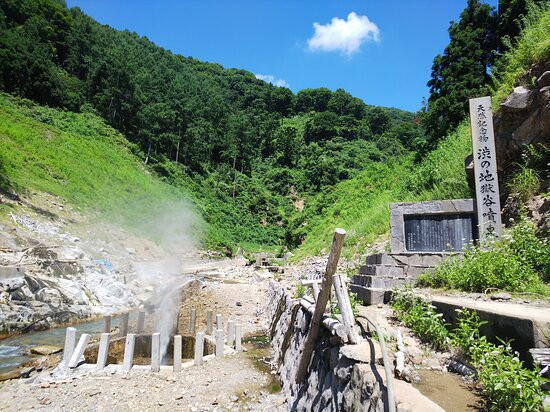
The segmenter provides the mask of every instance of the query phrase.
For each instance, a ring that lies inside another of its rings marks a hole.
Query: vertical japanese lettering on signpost
[[[498,179],[491,104],[491,97],[483,97],[469,100],[473,147],[474,166],[479,236],[481,241],[486,242],[488,238],[501,236],[502,232]]]

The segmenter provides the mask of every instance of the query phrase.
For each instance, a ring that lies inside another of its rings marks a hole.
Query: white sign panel
[[[500,237],[502,233],[501,211],[500,204],[496,157],[492,110],[490,97],[482,97],[469,100],[470,114],[473,144],[474,172],[475,180],[479,235],[480,239],[485,240],[489,237]]]

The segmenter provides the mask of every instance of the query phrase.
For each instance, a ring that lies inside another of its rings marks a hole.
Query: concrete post
[[[178,335],[174,336],[174,343],[173,364],[173,371],[176,372],[181,372],[182,360],[182,337],[181,335]]]
[[[204,347],[204,332],[200,332],[196,334],[195,344],[194,363],[196,366],[200,366],[202,364]]]
[[[235,337],[235,322],[230,320],[230,321],[227,322],[227,345],[231,347],[234,345]]]
[[[221,314],[216,314],[216,329],[223,329],[222,318],[221,319]]]
[[[110,340],[110,334],[108,333],[102,333],[100,340],[96,366],[98,370],[103,370],[106,365],[107,361],[109,344]]]
[[[218,357],[222,357],[224,353],[224,333],[223,329],[217,329],[216,332],[216,343],[215,356]]]
[[[140,310],[138,313],[137,328],[137,333],[139,334],[143,333],[144,329],[145,315],[145,311]]]
[[[210,335],[214,334],[213,333],[213,312],[212,310],[208,310],[207,313],[207,333]]]
[[[235,348],[237,351],[241,351],[242,349],[242,342],[241,344],[242,336],[242,331],[241,324],[236,324],[235,327]]]
[[[123,337],[127,335],[128,331],[128,327],[129,313],[125,313],[120,316],[120,322],[119,327],[120,337]]]
[[[154,372],[159,372],[160,370],[160,333],[153,333],[152,337],[151,358],[151,370]]]
[[[126,337],[125,345],[125,349],[123,363],[123,370],[127,372],[131,370],[133,361],[134,350],[135,346],[135,334],[128,334]]]
[[[76,340],[76,329],[73,327],[68,327],[66,330],[65,344],[64,345],[63,360],[66,366],[68,364],[71,358],[74,351]]]
[[[103,333],[110,333],[111,329],[111,316],[109,315],[103,317],[104,323]]]
[[[71,369],[77,367],[78,363],[79,363],[80,359],[83,355],[87,345],[90,339],[90,335],[88,334],[82,334],[76,347],[71,357],[68,365]]]
[[[191,336],[195,335],[196,323],[196,309],[191,309],[190,318],[190,323],[189,332]]]

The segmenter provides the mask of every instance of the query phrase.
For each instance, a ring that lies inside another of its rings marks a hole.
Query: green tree
[[[423,120],[432,145],[444,136],[462,120],[467,112],[468,99],[483,94],[490,80],[489,71],[494,59],[494,51],[497,45],[495,37],[497,18],[494,8],[477,0],[468,0],[466,7],[460,16],[459,22],[452,22],[449,28],[450,42],[445,49],[443,55],[437,55],[434,59],[431,78],[428,84],[430,89],[429,108]]]

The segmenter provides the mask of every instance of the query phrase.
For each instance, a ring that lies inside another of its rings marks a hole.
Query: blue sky
[[[69,7],[77,6],[99,22],[120,29],[128,29],[148,38],[157,44],[176,53],[206,61],[219,63],[226,67],[243,68],[274,82],[287,85],[296,92],[304,88],[326,87],[333,90],[343,88],[369,104],[396,107],[412,111],[419,110],[423,96],[429,96],[426,84],[430,75],[433,56],[442,52],[448,41],[447,29],[451,20],[457,20],[467,0],[257,0],[253,1],[173,0],[66,0]],[[487,0],[489,4],[496,6],[498,0]]]

